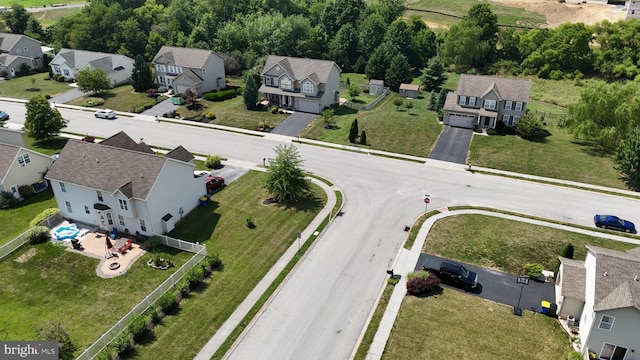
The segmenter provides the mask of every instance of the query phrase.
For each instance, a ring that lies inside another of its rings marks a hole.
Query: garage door
[[[467,115],[453,114],[449,114],[448,117],[448,125],[458,127],[469,128],[473,128],[474,116]]]
[[[316,114],[320,112],[319,109],[319,104],[315,102],[311,101],[300,100],[299,102],[298,100],[298,110],[303,112],[316,113]]]

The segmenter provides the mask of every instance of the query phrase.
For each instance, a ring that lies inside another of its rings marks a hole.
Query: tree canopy
[[[78,85],[78,89],[83,92],[88,93],[97,93],[101,92],[110,88],[109,81],[106,74],[103,69],[97,68],[86,68],[79,71],[76,76],[76,80]]]
[[[297,148],[293,145],[278,145],[274,150],[276,154],[275,158],[270,160],[265,181],[265,187],[270,196],[277,201],[298,201],[307,196],[310,191],[310,183],[305,177],[304,170],[302,165],[304,161],[301,157]]]
[[[136,92],[142,92],[147,90],[153,87],[154,81],[151,69],[147,64],[144,59],[143,55],[139,54],[135,57],[135,60],[130,81],[130,82]]]
[[[616,150],[614,161],[616,166],[616,169],[625,175],[635,188],[640,182],[640,127],[635,127],[627,137],[627,138],[622,141]]]
[[[28,136],[37,141],[49,139],[59,134],[60,130],[66,127],[67,120],[63,119],[59,111],[51,106],[46,98],[42,95],[36,95],[29,100],[26,104],[26,116],[24,126],[27,136]]]

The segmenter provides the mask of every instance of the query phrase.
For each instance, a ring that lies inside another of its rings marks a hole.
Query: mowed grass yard
[[[36,215],[48,208],[57,208],[57,203],[50,188],[40,193],[31,196],[14,208],[0,210],[0,235],[0,246],[4,245],[29,229],[29,224]]]
[[[149,97],[144,93],[139,93],[134,91],[132,85],[123,85],[95,95],[88,94],[76,99],[67,102],[67,104],[72,105],[82,106],[87,98],[92,97],[99,97],[104,99],[104,104],[96,107],[97,108],[106,108],[118,111],[128,112],[132,112],[135,107],[153,104],[155,104],[155,100]]]
[[[302,201],[295,207],[266,206],[261,204],[262,200],[268,197],[262,186],[266,174],[259,172],[249,172],[213,196],[214,202],[210,202],[206,207],[199,207],[184,220],[170,235],[175,237],[206,244],[209,252],[218,254],[224,263],[224,271],[214,273],[201,287],[180,303],[179,315],[166,317],[155,329],[151,339],[135,350],[132,359],[182,359],[193,358],[290,245],[296,240],[296,232],[306,227],[326,202],[326,194],[314,185],[313,189],[314,195],[310,200]],[[258,228],[250,229],[244,226],[246,217],[252,217]]]
[[[34,96],[39,94],[44,95],[56,96],[72,89],[68,83],[44,79],[49,77],[47,73],[39,73],[37,74],[14,78],[10,80],[0,80],[0,96],[4,97],[8,97],[28,100]],[[26,89],[40,89],[37,91],[30,91]]]
[[[499,304],[451,289],[442,288],[425,297],[405,296],[383,355],[383,359],[516,359],[555,360],[565,358],[571,349],[568,338],[555,319],[525,311],[522,317],[515,317],[510,306]],[[587,244],[618,250],[625,250],[635,247],[635,245],[484,215],[458,215],[444,218],[436,222],[429,233],[421,251],[514,274],[520,274],[523,265],[530,262],[542,264],[546,269],[554,270],[557,263],[557,256],[566,244],[572,243],[575,249],[574,258],[585,259]]]
[[[18,3],[26,8],[33,7],[48,7],[54,4],[61,4],[63,3],[67,5],[76,4],[83,4],[87,2],[83,0],[66,0],[61,2],[57,2],[49,0],[22,0],[18,1],[14,0],[0,0],[0,6],[11,7],[13,3]]]

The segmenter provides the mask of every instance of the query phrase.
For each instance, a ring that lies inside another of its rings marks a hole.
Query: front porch
[[[274,94],[266,93],[265,98],[268,103],[273,106],[277,106],[281,108],[291,110],[295,110],[295,101],[294,96],[290,95],[278,94]]]

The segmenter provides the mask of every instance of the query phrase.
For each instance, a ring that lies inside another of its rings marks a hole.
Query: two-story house
[[[210,50],[166,46],[162,46],[154,58],[152,62],[155,68],[155,72],[157,83],[161,86],[174,89],[176,93],[182,93],[189,89],[199,94],[203,94],[212,90],[220,90],[226,88],[226,82],[224,62],[222,58],[217,54]]]
[[[41,47],[41,42],[27,36],[19,34],[4,33],[0,33],[0,71],[7,71],[7,76],[14,77],[20,70],[24,63],[31,68],[43,67],[43,53]]]
[[[110,232],[114,227],[121,231],[132,233],[138,232],[145,235],[161,234],[171,231],[179,221],[199,204],[199,198],[206,193],[204,177],[194,177],[193,156],[180,145],[163,156],[158,156],[143,142],[137,143],[122,131],[99,143],[92,143],[70,139],[47,174],[62,216],[67,219],[96,226]]]
[[[627,10],[625,20],[636,19],[640,19],[640,0],[629,0],[627,3]]]
[[[50,156],[19,146],[0,142],[0,191],[10,191],[16,198],[20,198],[19,187],[25,185],[30,186],[43,179],[43,177],[52,163]]]
[[[262,84],[258,91],[272,104],[281,107],[309,113],[320,113],[323,109],[339,102],[339,94],[341,69],[332,61],[269,55],[261,74]]]
[[[97,68],[101,69],[106,73],[110,86],[114,87],[128,82],[131,76],[134,65],[134,60],[126,56],[122,55],[80,50],[62,48],[55,56],[50,63],[52,73],[61,75],[67,79],[76,79],[78,71],[88,68]]]
[[[558,315],[567,318],[572,325],[578,326],[582,354],[595,354],[597,359],[616,360],[640,360],[640,246],[624,252],[592,246],[587,246],[587,255],[584,262],[560,257],[561,264],[556,281],[556,301],[558,305]]]
[[[495,128],[498,121],[502,121],[507,126],[514,126],[525,113],[531,86],[531,80],[510,79],[486,76],[462,74],[455,92],[448,93],[443,109],[444,111],[443,120],[444,124],[457,127],[471,128],[477,126],[484,128]]]

